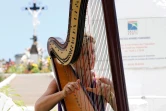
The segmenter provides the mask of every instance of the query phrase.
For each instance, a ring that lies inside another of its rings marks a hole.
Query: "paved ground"
[[[19,74],[10,82],[10,86],[15,89],[15,92],[19,94],[20,95],[21,95],[21,100],[23,100],[26,106],[34,106],[34,105],[36,101],[44,92],[47,88],[48,85],[53,78],[51,74],[27,74],[19,75]],[[20,98],[13,97],[14,100],[16,100],[20,99]]]

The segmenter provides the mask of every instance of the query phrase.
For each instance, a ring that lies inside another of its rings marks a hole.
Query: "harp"
[[[104,99],[100,96],[88,93],[86,90],[86,86],[92,85],[91,77],[92,79],[91,73],[86,73],[89,68],[88,64],[93,64],[89,58],[84,58],[82,54],[90,54],[93,52],[91,45],[87,45],[84,42],[92,39],[85,39],[85,33],[95,38],[95,46],[96,62],[93,70],[99,77],[103,76],[108,78],[113,81],[114,89],[116,100],[116,109],[114,110],[121,111],[129,111],[128,106],[126,89],[123,68],[118,31],[116,15],[115,6],[114,0],[70,0],[69,22],[68,29],[68,34],[65,42],[61,42],[59,38],[50,37],[47,44],[48,52],[51,58],[55,75],[57,79],[59,90],[62,90],[63,88],[68,82],[75,81],[78,79],[81,79],[81,85],[80,90],[75,92],[67,97],[61,101],[64,111],[104,111],[111,111],[109,105],[103,108],[101,104],[103,104]],[[86,52],[82,49],[85,45],[86,47]],[[84,70],[79,71],[75,71],[78,68]],[[84,61],[79,61],[81,56]],[[76,63],[75,67],[72,65]]]

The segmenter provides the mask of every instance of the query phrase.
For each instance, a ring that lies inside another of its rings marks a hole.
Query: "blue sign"
[[[128,30],[130,31],[131,30],[135,31],[139,28],[138,27],[137,21],[128,21]]]

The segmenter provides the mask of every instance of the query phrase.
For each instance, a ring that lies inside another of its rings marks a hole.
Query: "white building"
[[[165,87],[166,73],[166,51],[164,50],[165,46],[166,28],[166,19],[165,0],[158,0],[152,1],[154,0],[116,0],[116,6],[118,21],[118,25],[121,44],[123,60],[125,70],[126,82],[129,101],[134,99],[137,101],[142,98],[147,102],[148,111],[166,111],[166,91]]]
[[[155,1],[151,0],[116,0],[116,7],[118,23],[119,32],[122,52],[124,67],[126,82],[127,90],[130,106],[131,111],[166,111],[166,91],[165,87],[166,75],[166,53],[165,49],[166,45],[165,43],[166,39],[165,40],[166,34],[166,2],[158,0]],[[90,27],[90,29],[86,27],[86,32],[90,32],[95,38],[97,42],[96,45],[96,53],[97,57],[96,60],[95,69],[100,75],[99,76],[107,74],[111,72],[109,68],[108,57],[107,59],[105,55],[109,53],[104,49],[107,49],[105,37],[106,36],[105,29],[102,12],[99,7],[101,7],[101,3],[94,4],[93,0],[89,3],[91,7],[88,7],[89,22],[87,23]]]

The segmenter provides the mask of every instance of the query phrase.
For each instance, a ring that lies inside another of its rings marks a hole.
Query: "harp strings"
[[[94,35],[93,37],[93,27],[92,27],[93,25],[92,22],[93,24],[92,11],[91,7],[92,9],[91,5],[92,7],[92,2],[95,4],[93,6],[97,7],[95,5],[98,3],[93,1],[95,0],[91,1],[93,0],[89,0],[88,8],[88,12],[87,16],[88,20],[88,22],[87,26],[88,24],[87,29],[89,27],[90,30],[89,31],[91,36],[95,39],[96,39]],[[102,110],[102,105],[101,102],[102,104],[101,100],[102,102],[102,97],[101,96],[93,95],[93,100],[95,105],[96,103],[97,110],[100,111]],[[89,55],[93,56],[93,52],[94,53],[96,52],[93,50],[97,49],[91,46],[89,50],[90,52],[88,53],[92,53]],[[97,10],[95,12],[98,13],[98,12],[99,11],[94,8],[93,10]],[[92,87],[95,88],[96,86],[94,83]],[[92,64],[95,64],[96,61],[93,61]],[[97,73],[95,72],[94,72],[95,74]],[[98,44],[93,44],[96,45]],[[92,59],[91,56],[90,58]],[[96,91],[97,93],[97,88]]]
[[[74,94],[75,98],[72,99],[76,99],[77,102],[78,100],[78,104],[80,107],[80,111],[81,111],[81,110],[83,106],[83,104],[81,100],[81,93],[79,91],[75,91]],[[70,76],[74,73],[67,72],[66,67],[63,66],[63,69],[68,79],[68,82],[74,82],[74,80],[75,80],[73,76]],[[85,98],[85,97],[84,96],[84,98]],[[80,102],[79,103],[79,101],[80,101]],[[86,109],[86,111],[87,111],[87,110]]]
[[[97,77],[102,77],[107,78],[111,80],[112,79],[110,65],[109,60],[108,49],[106,31],[105,25],[104,16],[102,5],[102,1],[100,0],[89,0],[89,4],[88,9],[90,13],[91,21],[91,33],[95,38],[96,41],[95,46],[96,55],[95,66],[94,70],[96,74]],[[111,110],[111,109],[110,105],[107,105],[106,109],[104,110],[109,111]],[[105,91],[104,91],[105,93],[107,92]],[[111,11],[111,6],[110,9]],[[105,90],[104,88],[103,90]]]
[[[91,59],[95,59],[93,57],[95,52],[93,48],[94,48],[93,39],[90,38],[93,35],[91,30],[92,26],[91,28],[91,23],[92,21],[90,19],[89,9],[87,9],[85,30],[84,28],[85,31],[85,35],[88,34],[89,38],[87,37],[84,37],[84,42],[86,42],[82,44],[83,46],[82,45],[81,56],[80,54],[81,58],[81,59],[77,60],[80,62],[77,65],[77,69],[81,69],[79,70],[77,70],[82,83],[83,83],[83,86],[88,87],[96,88],[95,87],[97,86],[94,84],[92,72],[93,64],[95,64],[95,61]],[[89,93],[89,95],[93,101],[95,105],[98,110],[98,111],[102,111],[103,107],[101,105],[103,100],[102,96],[98,96],[93,94],[94,93]],[[98,3],[93,1],[95,4],[95,5]],[[98,14],[98,9],[97,12]],[[97,93],[97,88],[96,91]]]
[[[89,71],[90,68],[88,64],[89,64],[89,57],[87,56],[88,54],[88,52],[87,52],[89,48],[87,47],[90,47],[86,44],[83,44],[83,48],[82,48],[80,57],[76,65],[76,69],[77,69],[76,73],[78,74],[84,88],[86,89],[87,86],[90,86],[90,77],[89,79],[90,71],[89,73],[90,69]],[[90,109],[89,108],[91,104],[89,104],[85,107],[86,109],[84,110],[89,111]]]
[[[103,77],[111,79],[112,78],[111,73],[110,65],[109,60],[107,43],[106,32],[104,18],[102,6],[102,1],[100,0],[89,0],[86,17],[85,30],[84,28],[85,32],[84,33],[94,37],[95,41],[96,41],[94,45],[95,49],[95,51],[94,52],[93,48],[92,44],[88,44],[88,39],[85,39],[86,42],[85,46],[83,50],[81,50],[82,55],[80,55],[81,61],[79,58],[75,65],[75,71],[78,75],[78,77],[81,81],[84,87],[90,86],[95,87],[95,84],[91,83],[94,81],[90,81],[92,78],[92,72],[90,66],[93,64],[95,64],[93,71],[95,72],[96,77]],[[94,94],[90,93],[89,92],[89,96],[93,99],[94,103],[98,110],[98,111],[102,111],[101,102],[102,101],[105,99],[100,96],[94,96]],[[75,92],[76,99],[81,99],[79,92]],[[68,78],[70,82],[71,80],[72,82],[73,78],[70,78],[70,74],[67,71],[66,74],[69,78]],[[93,54],[94,53],[95,53],[95,61],[91,61],[91,57]],[[106,106],[105,111],[110,111],[111,109],[111,108],[108,104],[107,107]],[[89,103],[86,107],[85,111],[89,111],[89,105],[90,105]],[[82,103],[79,103],[81,108],[82,104]],[[90,38],[90,42],[92,42],[91,40]],[[105,93],[107,92],[105,91],[104,91]],[[86,56],[89,55],[91,56]],[[104,90],[106,89],[101,89]]]
[[[89,71],[89,66],[88,68],[86,59],[89,59],[85,56],[81,55],[80,56],[78,60],[74,65],[73,70],[74,68],[74,72],[78,77],[81,81],[82,86],[88,86],[87,84],[89,83],[85,82],[87,78],[86,78],[87,76],[85,75],[89,75],[85,72],[87,72],[88,69]],[[80,106],[80,111],[82,106],[83,108],[83,103],[85,106],[83,110],[88,111],[90,111],[90,104],[91,106],[90,102],[88,105],[81,102],[87,102],[85,101],[86,99],[85,94],[82,101],[81,98],[82,100],[81,95],[79,91],[75,91],[74,93],[76,101],[80,100],[80,103],[78,103]],[[67,72],[65,67],[63,67],[64,70],[69,82],[73,82],[74,80],[74,78],[70,78],[74,76],[69,76],[74,73],[71,73]],[[83,51],[87,50],[87,47],[83,46],[85,47],[85,50],[81,50],[81,53],[85,54],[85,52]]]

